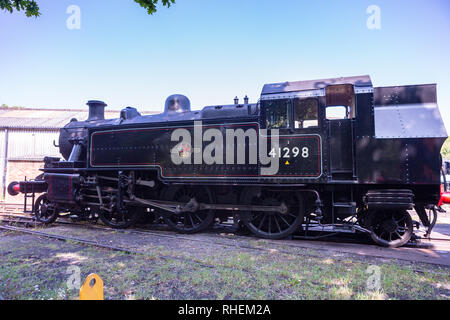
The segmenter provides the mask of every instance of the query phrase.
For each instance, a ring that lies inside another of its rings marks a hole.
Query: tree
[[[442,147],[441,152],[443,159],[450,159],[450,138],[446,140]]]
[[[21,10],[25,11],[26,16],[29,17],[33,16],[37,17],[40,15],[39,8],[37,4],[34,0],[0,0],[0,9],[9,11],[11,14],[14,10],[21,11]]]
[[[156,6],[159,0],[133,0],[136,2],[141,5],[141,7],[145,8],[150,15],[156,12],[157,11]],[[175,0],[161,0],[163,6],[167,6],[168,8],[173,4],[175,3]]]
[[[0,9],[9,11],[11,14],[14,10],[19,11],[25,11],[26,17],[32,17],[32,16],[36,17],[40,16],[39,7],[35,0],[0,0]],[[145,8],[150,15],[157,11],[156,6],[160,0],[133,0],[136,2],[142,7]],[[175,3],[175,0],[161,0],[161,3],[169,8],[171,5]]]

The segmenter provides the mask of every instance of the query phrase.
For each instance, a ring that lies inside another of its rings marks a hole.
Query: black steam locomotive
[[[128,107],[122,110],[118,119],[104,120],[104,110],[106,104],[100,101],[89,101],[89,118],[83,122],[73,118],[60,132],[59,146],[62,158],[46,158],[41,179],[10,184],[9,193],[42,193],[33,205],[36,218],[43,223],[52,223],[60,214],[67,213],[81,217],[98,217],[107,225],[117,228],[127,228],[143,216],[162,218],[168,226],[181,233],[193,233],[208,229],[213,223],[233,218],[259,237],[274,239],[285,238],[298,231],[306,235],[318,232],[363,232],[369,234],[375,242],[384,246],[397,247],[409,242],[418,223],[413,221],[407,210],[415,209],[423,225],[431,232],[436,219],[436,207],[440,194],[441,147],[447,136],[436,102],[436,85],[417,85],[373,88],[370,76],[353,77],[271,84],[265,85],[258,103],[250,104],[247,97],[241,105],[237,98],[232,105],[208,106],[199,111],[191,111],[189,99],[181,95],[169,96],[163,114],[143,116],[134,108]]]

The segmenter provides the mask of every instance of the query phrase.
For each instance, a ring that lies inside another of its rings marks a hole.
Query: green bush
[[[444,143],[442,147],[441,152],[443,159],[449,159],[450,161],[450,138],[444,142]]]

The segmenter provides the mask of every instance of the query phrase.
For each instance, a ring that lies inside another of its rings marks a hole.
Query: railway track
[[[39,236],[62,241],[73,241],[85,245],[93,246],[105,249],[133,254],[144,255],[148,255],[148,253],[143,252],[126,248],[102,244],[97,242],[79,238],[77,237],[66,236],[50,234],[44,232],[31,230],[18,227],[6,226],[0,225],[0,229],[6,230]],[[222,268],[234,270],[237,269],[246,273],[250,276],[255,274],[256,272],[270,274],[270,271],[258,268],[257,269],[253,268],[231,265],[219,264],[213,264],[183,256],[184,257],[177,257],[168,255],[156,254],[151,255],[167,261],[171,260],[175,260],[183,262],[190,262],[204,268],[213,269]],[[309,282],[316,285],[321,285],[320,282],[310,279]],[[422,270],[414,270],[414,272],[422,273]],[[251,248],[254,249],[265,250],[261,248]],[[103,228],[107,231],[111,229]],[[311,255],[311,257],[317,257],[312,255]]]
[[[53,239],[65,241],[74,241],[80,243],[86,244],[118,251],[126,252],[131,253],[140,253],[140,252],[125,248],[108,245],[103,244],[91,240],[85,239],[69,236],[58,235],[44,232],[36,230],[30,230],[30,229],[13,226],[0,225],[0,229],[4,230],[24,233]]]
[[[139,234],[156,236],[182,240],[193,241],[199,242],[204,240],[195,239],[181,235],[173,235],[161,233],[150,231],[140,228],[117,229],[113,229],[108,227],[99,225],[78,223],[73,221],[63,220],[60,217],[54,224],[66,225],[70,225],[83,227],[91,229],[95,229],[114,232],[127,233]],[[14,223],[19,224],[28,224],[32,223],[34,226],[43,225],[36,221],[32,215],[4,214],[0,214],[0,222]],[[433,241],[450,241],[450,239],[440,238],[426,238],[422,240]],[[293,236],[293,239],[300,239],[301,237]],[[357,241],[353,241],[354,243],[358,243]],[[350,239],[345,239],[346,242]]]
[[[297,248],[304,249],[308,247],[296,245],[300,242],[292,241],[276,241],[266,240],[274,246],[268,247],[262,247],[251,245],[242,244],[235,241],[213,241],[219,238],[212,238],[212,241],[208,239],[176,234],[169,234],[162,232],[149,231],[144,229],[113,229],[99,225],[86,224],[59,219],[55,224],[58,225],[67,225],[106,232],[119,232],[125,234],[136,234],[154,237],[173,239],[175,241],[186,241],[212,245],[213,246],[218,246],[270,253],[275,249],[278,253],[299,256],[319,257],[320,255],[303,251],[302,252],[284,251],[282,247]],[[9,219],[3,220],[11,224],[22,224],[27,228],[21,228],[13,225],[7,226],[0,224],[0,229],[30,234],[65,241],[72,241],[87,245],[133,254],[147,254],[144,252],[124,247],[119,247],[92,240],[79,238],[68,235],[61,235],[44,232],[43,229],[38,230],[30,229],[30,227],[44,226],[34,221],[34,217],[21,215],[17,219],[17,215],[6,214],[0,215],[0,223],[6,215]],[[185,257],[181,258],[179,257],[156,255],[162,259],[187,260],[197,264],[202,264],[202,262]],[[379,252],[372,254],[366,254],[366,256],[372,256],[375,258],[383,258]],[[333,255],[333,259],[339,261],[347,259],[338,255]],[[411,262],[416,260],[409,258],[395,258],[397,259]],[[320,251],[330,251],[326,248],[314,248]],[[358,243],[363,246],[367,246],[367,244]],[[433,264],[441,264],[439,263],[429,262]],[[208,265],[209,269],[214,266]],[[441,239],[444,241],[448,241],[448,239]],[[343,252],[352,253],[344,250]]]
[[[169,263],[176,260],[186,264],[187,263],[191,263],[205,270],[214,270],[214,272],[219,272],[224,269],[232,271],[239,270],[249,277],[259,274],[263,277],[273,277],[275,271],[275,275],[281,279],[284,279],[284,274],[276,270],[261,268],[257,265],[253,266],[249,265],[249,266],[236,265],[228,263],[216,263],[212,264],[207,262],[186,257],[180,257],[158,254],[151,254],[151,259],[160,259]],[[108,250],[116,251],[140,255],[149,253],[142,252],[121,247],[102,244],[97,242],[70,236],[51,235],[44,232],[8,226],[2,226],[0,223],[0,229],[8,229],[12,231],[25,233],[41,237],[45,237],[56,240],[76,242],[80,244],[102,248]],[[318,280],[309,278],[307,281],[309,285],[324,287],[326,291],[333,286]],[[417,274],[423,274],[424,271],[414,266],[411,271]],[[427,271],[437,275],[442,276],[442,272],[432,271]]]
[[[193,242],[198,242],[204,244],[218,245],[242,249],[270,252],[270,249],[256,247],[254,246],[211,241],[193,238],[180,235],[173,235],[148,231],[140,229],[113,229],[96,225],[90,225],[67,221],[60,221],[60,220],[53,223],[56,224],[70,225],[77,226],[109,232],[118,232],[126,234],[136,234],[153,236],[178,240],[183,240]],[[127,248],[111,247],[108,245],[97,245],[99,242],[93,242],[89,240],[85,241],[83,239],[74,237],[57,235],[55,238],[53,234],[30,230],[26,228],[22,228],[14,226],[5,226],[0,224],[0,229],[14,231],[43,236],[49,238],[54,238],[60,240],[69,240],[92,245],[130,253],[143,253],[135,250],[128,250]],[[18,219],[6,220],[5,221],[20,224],[26,224],[25,220]],[[33,217],[22,216],[21,218],[27,220],[33,220]],[[277,250],[278,252],[292,255],[292,252]],[[311,255],[309,256],[316,257],[315,255]]]
[[[13,204],[1,203],[0,206],[0,213],[11,214],[23,214],[24,210],[24,205],[22,204]],[[31,209],[31,206],[28,206],[27,210],[28,209],[32,210]]]
[[[235,269],[234,265],[213,264],[183,255],[181,257],[151,252],[151,253],[113,245],[104,243],[97,241],[66,235],[55,234],[33,229],[14,226],[8,226],[0,223],[0,230],[12,231],[66,242],[70,241],[89,246],[131,254],[146,255],[167,261],[174,260],[182,262],[190,262],[205,268],[226,268]],[[125,233],[135,233],[170,238],[177,240],[185,240],[206,243],[223,246],[262,252],[267,253],[272,253],[273,248],[267,248],[231,243],[208,241],[192,238],[138,230],[117,230],[99,226],[92,226],[88,225],[89,228],[105,231],[117,231]],[[276,252],[283,254],[316,258],[321,256],[305,252],[298,253],[281,250],[277,247]],[[60,222],[58,223],[86,227],[86,225],[70,222]],[[331,258],[337,261],[344,261],[349,258],[344,257],[334,256]],[[255,271],[241,266],[240,270],[250,273]],[[414,272],[422,273],[424,271],[413,269]],[[397,259],[410,262],[413,260],[401,259]],[[24,217],[28,219],[33,219],[33,217]],[[437,263],[430,262],[432,265]]]
[[[110,245],[87,239],[64,235],[58,235],[50,233],[13,226],[7,226],[0,224],[0,229],[3,230],[18,232],[38,236],[68,242],[66,241],[71,241],[86,245],[132,254],[148,255],[148,253],[133,249],[115,246]],[[129,230],[113,229],[97,226],[88,226],[89,228],[98,229],[104,231],[117,231],[125,233],[134,233],[171,238],[179,240],[181,239],[185,240],[211,244],[250,250],[266,252],[271,252],[270,249],[262,248],[251,246],[240,245],[225,243],[219,243],[211,241],[207,241],[185,237],[182,237],[137,230]],[[219,267],[228,268],[234,268],[234,266],[210,264],[194,259],[185,256],[181,257],[166,255],[156,254],[156,257],[167,260],[176,260],[184,262],[187,261],[209,268],[215,268]],[[280,253],[292,255],[299,255],[291,252],[280,250],[276,250]],[[69,224],[86,227],[86,225],[68,222],[63,224]],[[317,257],[317,255],[303,253],[300,255],[304,256]],[[252,272],[255,270],[248,270],[245,268],[238,268],[241,270],[248,272]],[[335,260],[341,260],[339,257]]]

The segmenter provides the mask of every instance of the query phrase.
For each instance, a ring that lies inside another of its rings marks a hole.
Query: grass
[[[11,247],[0,246],[0,294],[6,299],[78,299],[78,292],[67,288],[67,267],[74,265],[80,267],[82,279],[91,273],[97,273],[104,280],[105,299],[446,299],[450,298],[449,284],[450,274],[448,268],[419,264],[408,264],[391,261],[380,263],[375,261],[361,260],[349,258],[338,260],[324,256],[306,255],[302,256],[272,251],[243,251],[239,249],[185,260],[179,251],[177,259],[171,259],[177,252],[167,250],[163,247],[155,247],[154,251],[143,255],[127,254],[89,246],[84,246],[71,242],[64,242],[35,238],[40,240],[17,243],[12,241],[7,242]],[[379,266],[381,284],[380,289],[368,290],[367,281],[370,275],[367,271],[370,265]],[[13,236],[0,234],[0,239]],[[160,255],[170,257],[161,259]]]

